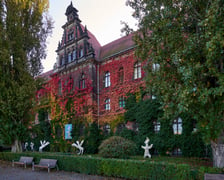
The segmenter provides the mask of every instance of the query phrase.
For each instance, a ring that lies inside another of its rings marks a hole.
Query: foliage
[[[48,17],[43,7],[47,1],[36,1],[31,3],[26,1],[4,0],[0,2],[0,72],[1,76],[0,81],[0,136],[4,144],[12,145],[12,151],[22,151],[21,142],[27,137],[28,129],[31,125],[31,119],[33,119],[33,113],[32,109],[35,104],[34,97],[36,89],[36,84],[34,76],[38,75],[41,71],[41,59],[46,56],[46,38],[51,32],[51,21]]]
[[[198,125],[198,130],[202,133],[203,137],[207,142],[212,141],[213,147],[223,142],[222,134],[224,130],[224,106],[223,102],[224,98],[224,69],[223,64],[224,56],[223,52],[224,44],[223,36],[224,22],[224,4],[222,0],[202,0],[196,1],[192,0],[186,1],[182,0],[172,1],[163,1],[128,0],[127,3],[135,10],[134,17],[138,19],[139,30],[136,34],[135,41],[137,43],[136,56],[141,59],[148,61],[145,68],[147,76],[146,81],[149,90],[158,97],[161,97],[163,103],[164,115],[172,119],[178,116],[182,113],[187,113],[197,121]],[[223,157],[223,154],[219,154],[219,157]]]
[[[138,150],[138,154],[143,154],[143,150],[141,147],[143,144],[146,137],[150,137],[150,143],[154,144],[153,145],[153,149],[151,151],[155,150],[161,155],[170,155],[176,148],[180,148],[183,156],[192,157],[200,157],[209,156],[209,152],[205,153],[205,145],[202,140],[202,136],[200,132],[194,130],[194,124],[195,124],[190,115],[186,114],[181,114],[180,116],[183,122],[182,127],[183,125],[183,131],[181,135],[174,135],[172,127],[172,122],[167,118],[163,118],[163,110],[160,108],[161,104],[158,99],[147,99],[143,100],[144,96],[143,95],[143,99],[137,102],[135,100],[134,95],[129,95],[130,99],[127,99],[127,110],[125,114],[125,122],[130,121],[129,117],[132,117],[138,125],[138,129],[137,133],[132,130],[123,129],[120,133],[116,133],[123,137],[133,140],[137,144]],[[160,123],[160,128],[159,132],[155,132],[154,127],[154,122],[156,121]],[[134,111],[133,109],[138,109],[138,111]],[[146,94],[143,91],[142,94]]]
[[[121,137],[117,136],[113,136],[103,141],[99,147],[99,155],[103,156],[101,157],[112,158],[129,158],[130,156],[135,154],[136,147],[135,143],[129,140],[127,140]]]
[[[44,151],[49,151],[51,144],[51,126],[47,116],[48,115],[47,110],[48,109],[40,109],[38,112],[38,118],[39,124],[37,124],[31,128],[30,135],[26,137],[25,141],[23,142],[28,142],[29,145],[32,141],[34,144],[34,150],[38,150],[38,148],[40,145],[40,141],[43,140],[41,141],[45,140],[50,142],[50,146],[49,144],[45,149],[44,147]],[[30,146],[28,146],[28,150],[30,150]]]
[[[180,179],[185,180],[196,179],[203,179],[205,173],[223,173],[223,169],[208,167],[203,166],[199,167],[192,166],[187,164],[187,159],[180,158],[178,163],[176,163],[177,159],[172,158],[168,158],[167,160],[162,157],[157,161],[144,160],[133,160],[111,159],[106,159],[97,157],[85,156],[75,156],[67,154],[51,153],[14,153],[0,152],[0,160],[10,161],[19,159],[20,156],[30,156],[34,157],[35,164],[42,158],[58,159],[58,165],[60,170],[76,172],[86,174],[98,175],[109,176],[117,178],[134,179]],[[199,162],[198,158],[196,161]]]
[[[85,137],[85,153],[92,154],[96,154],[98,152],[98,148],[101,143],[101,142],[103,138],[102,132],[99,128],[97,124],[94,121],[89,127],[87,130],[87,135]]]
[[[115,135],[118,136],[120,136],[126,139],[133,141],[135,141],[135,139],[136,133],[132,130],[126,129],[128,128],[123,128],[120,132],[116,131]]]

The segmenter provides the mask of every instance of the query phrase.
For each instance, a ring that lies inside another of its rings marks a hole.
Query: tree
[[[137,45],[136,50],[137,57],[145,61],[146,80],[147,86],[150,92],[156,96],[160,96],[163,102],[163,108],[166,116],[172,120],[182,113],[188,113],[191,117],[197,121],[198,129],[203,135],[204,140],[211,143],[213,154],[213,164],[217,167],[224,167],[224,78],[224,4],[223,0],[216,0],[212,1],[208,0],[187,0],[189,1],[179,0],[170,1],[164,0],[157,1],[141,0],[128,0],[127,4],[135,10],[133,15],[138,21],[138,31],[135,37],[135,41]]]
[[[12,145],[12,152],[22,151],[21,143],[25,138],[32,124],[33,114],[32,109],[35,104],[34,96],[36,89],[36,76],[40,74],[42,68],[41,61],[46,55],[46,39],[52,28],[52,23],[46,13],[47,1],[22,0],[24,1],[16,0],[1,0],[0,5],[0,79],[0,136],[4,144]]]

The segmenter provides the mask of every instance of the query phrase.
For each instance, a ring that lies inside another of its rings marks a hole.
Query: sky
[[[134,27],[136,23],[135,19],[132,17],[133,9],[130,7],[125,5],[126,0],[49,0],[50,4],[49,10],[48,14],[52,17],[54,24],[53,33],[47,40],[47,57],[42,62],[44,69],[43,73],[53,69],[54,62],[56,62],[56,54],[55,50],[57,49],[58,43],[61,40],[63,32],[62,25],[66,24],[66,18],[65,13],[67,8],[72,1],[74,7],[78,10],[79,19],[82,21],[82,25],[86,25],[88,30],[93,33],[101,45],[101,46],[111,42],[125,35],[120,32],[123,27],[121,21],[127,22],[131,27]]]

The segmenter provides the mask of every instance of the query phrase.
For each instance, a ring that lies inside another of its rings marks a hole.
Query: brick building
[[[134,93],[139,91],[140,87],[144,86],[142,79],[144,75],[141,62],[137,61],[134,55],[135,44],[132,40],[133,35],[125,36],[103,46],[102,47],[95,37],[86,27],[81,24],[81,20],[79,18],[78,11],[71,3],[67,8],[65,14],[67,16],[67,20],[63,26],[63,36],[59,43],[56,51],[57,55],[57,59],[55,64],[53,70],[43,74],[40,76],[47,78],[47,83],[44,90],[38,92],[39,97],[43,91],[48,91],[51,95],[51,102],[59,97],[60,101],[65,99],[68,96],[73,98],[71,103],[76,112],[82,113],[88,117],[91,121],[95,121],[99,124],[104,125],[109,123],[125,112],[125,96],[129,93]],[[56,105],[52,105],[49,111],[51,119],[57,117],[54,113],[57,109]],[[61,102],[61,108],[65,110],[66,103]]]

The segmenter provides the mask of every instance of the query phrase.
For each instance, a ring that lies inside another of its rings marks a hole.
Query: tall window
[[[179,116],[179,118],[175,119],[173,123],[173,130],[174,134],[182,134],[182,120]]]
[[[161,128],[160,122],[156,120],[157,121],[154,121],[153,125],[154,123],[154,132],[157,133],[160,131],[160,126]]]
[[[61,66],[64,65],[65,61],[64,60],[64,56],[61,56],[60,59],[60,64]]]
[[[122,95],[120,98],[119,96],[119,106],[120,108],[124,108],[125,106],[125,99]]]
[[[108,97],[105,101],[105,110],[110,110],[110,99]]]
[[[105,87],[109,87],[111,85],[110,80],[110,72],[106,72],[105,75]]]
[[[72,60],[74,61],[76,58],[76,50],[73,50]]]
[[[142,63],[139,62],[135,63],[134,68],[134,79],[142,78],[141,77],[141,64]]]
[[[118,72],[118,83],[122,84],[124,80],[124,72],[123,67],[121,67]]]
[[[68,62],[69,64],[72,60],[72,53],[70,51],[68,54]]]
[[[85,74],[83,73],[80,78],[79,84],[79,88],[82,89],[86,88],[85,79]]]
[[[80,57],[79,55],[80,58],[83,57],[84,54],[83,49],[84,48],[80,47]]]

